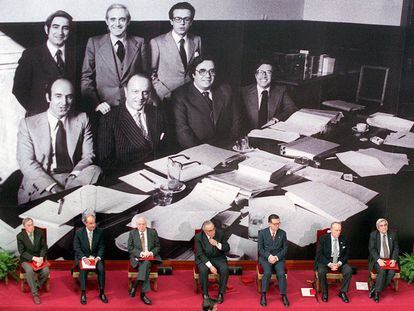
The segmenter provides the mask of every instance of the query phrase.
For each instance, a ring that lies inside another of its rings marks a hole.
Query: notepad
[[[365,106],[341,100],[330,100],[322,102],[322,105],[325,106],[337,109],[344,111],[350,112],[355,111],[359,111],[365,109]]]

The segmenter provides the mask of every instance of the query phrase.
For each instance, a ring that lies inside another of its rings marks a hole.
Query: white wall
[[[404,0],[305,0],[303,19],[311,21],[341,22],[350,23],[373,24],[395,26],[399,26],[401,23],[401,18]]]

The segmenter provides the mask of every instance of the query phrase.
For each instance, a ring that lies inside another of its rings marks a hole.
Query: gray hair
[[[204,221],[202,225],[202,229],[203,229],[207,226],[209,225],[213,225],[214,227],[214,223],[210,220],[205,220],[207,221]]]
[[[342,223],[339,221],[335,221],[331,223],[330,228],[332,229],[335,224],[337,224],[341,226],[342,228]]]
[[[88,216],[89,217],[93,217],[96,221],[96,217],[95,213],[89,212],[91,213],[86,213],[82,215],[82,221],[85,225],[86,224]]]
[[[383,218],[381,218],[377,220],[376,223],[376,228],[378,228],[379,224],[383,222],[385,222],[388,226],[388,221],[385,219]]]
[[[27,217],[23,219],[22,222],[23,228],[25,226],[27,222],[32,221],[33,223],[33,219],[28,217]]]
[[[124,9],[126,13],[127,21],[128,23],[131,19],[131,16],[129,11],[127,7],[125,5],[117,3],[110,5],[107,10],[105,15],[105,19],[108,20],[108,15],[111,10],[116,9]]]

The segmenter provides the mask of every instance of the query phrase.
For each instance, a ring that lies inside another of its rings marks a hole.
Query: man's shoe
[[[376,287],[372,286],[369,292],[368,296],[369,298],[373,298],[375,292],[375,288]]]
[[[40,302],[41,304],[40,299],[38,295],[34,295],[33,298],[34,303],[36,304],[40,304]]]
[[[264,293],[262,293],[260,303],[261,306],[267,306],[266,294]]]
[[[146,293],[141,293],[141,299],[144,303],[144,304],[149,305],[153,304],[152,303],[150,299],[144,294]]]
[[[327,302],[328,300],[328,294],[329,293],[326,292],[322,293],[322,300],[323,302]]]
[[[129,296],[132,298],[134,298],[136,293],[137,288],[136,287],[132,287],[129,293]]]
[[[284,306],[288,307],[289,305],[290,304],[288,299],[286,295],[282,295],[282,299]]]
[[[221,293],[218,294],[217,302],[220,304],[222,304],[224,301],[224,295]]]
[[[86,295],[87,294],[83,293],[81,295],[80,301],[82,305],[86,305],[87,301],[86,299]]]
[[[349,300],[345,292],[339,292],[339,295],[337,295],[341,298],[343,302],[348,303],[349,303]]]
[[[374,301],[377,303],[379,303],[380,298],[379,297],[379,292],[375,291],[373,297]]]
[[[108,303],[108,300],[105,294],[103,293],[102,292],[99,296],[100,300],[104,303]]]

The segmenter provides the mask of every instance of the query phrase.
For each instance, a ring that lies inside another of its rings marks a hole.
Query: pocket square
[[[195,51],[194,56],[195,59],[197,57],[200,56],[199,52],[197,51]]]

